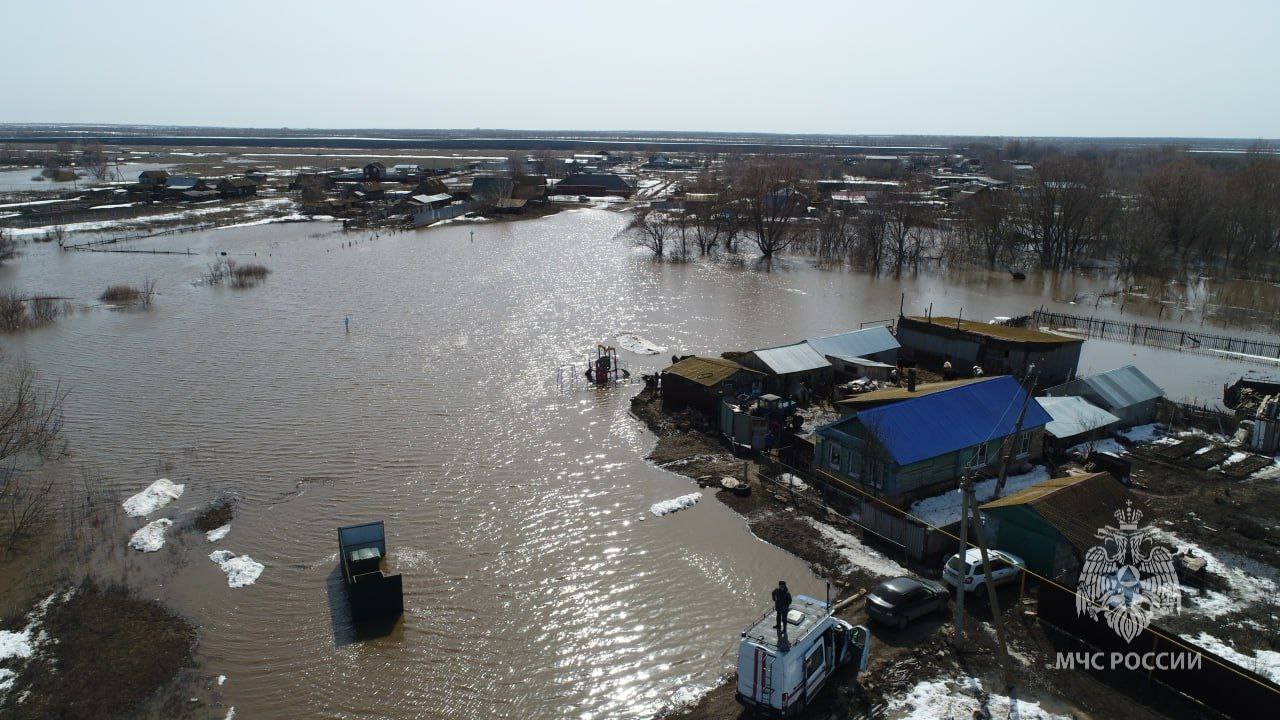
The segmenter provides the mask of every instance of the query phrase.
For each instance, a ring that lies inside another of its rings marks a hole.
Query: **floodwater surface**
[[[1100,287],[1082,276],[1014,284],[996,273],[894,279],[814,269],[803,259],[782,260],[769,272],[730,262],[654,263],[616,237],[627,216],[601,209],[577,209],[539,220],[496,224],[461,223],[412,234],[340,233],[332,223],[260,225],[143,241],[130,247],[192,248],[194,256],[59,252],[55,247],[28,245],[16,264],[0,270],[0,285],[67,296],[87,305],[110,283],[156,279],[159,295],[150,311],[114,311],[97,305],[45,328],[4,339],[6,350],[67,387],[67,431],[76,461],[95,465],[123,499],[163,474],[188,486],[185,496],[153,517],[183,518],[214,496],[229,494],[239,499],[231,532],[217,544],[177,528],[165,550],[135,560],[177,567],[147,590],[199,624],[201,671],[229,678],[219,690],[240,717],[640,718],[710,686],[731,669],[739,631],[764,610],[777,579],[820,598],[824,587],[803,562],[751,536],[742,519],[706,494],[695,507],[660,518],[648,514],[650,504],[693,491],[693,482],[643,461],[655,440],[627,410],[636,384],[600,390],[557,383],[558,366],[583,362],[597,344],[631,332],[681,355],[774,345],[896,316],[899,308],[979,318],[1018,314]],[[390,633],[361,641],[351,626],[337,572],[336,529],[339,525],[385,519],[392,564],[405,575],[405,615]],[[1209,358],[1089,341],[1082,371],[1137,361],[1176,395],[1206,394],[1218,387],[1231,367]],[[203,285],[199,277],[218,252],[273,270],[259,287],[242,290]],[[256,584],[233,590],[207,554],[216,548],[249,555],[267,566]],[[661,368],[670,357],[622,354],[634,374]],[[120,545],[139,522],[121,527]]]

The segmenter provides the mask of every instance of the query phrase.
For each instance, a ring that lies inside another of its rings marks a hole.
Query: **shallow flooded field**
[[[769,273],[723,261],[656,265],[615,237],[627,216],[592,208],[521,223],[461,224],[399,235],[343,234],[333,222],[261,225],[140,241],[132,248],[191,249],[194,256],[59,252],[57,247],[28,245],[17,262],[0,270],[0,285],[56,294],[90,305],[108,284],[156,279],[159,296],[147,312],[90,307],[42,329],[2,339],[6,351],[68,387],[67,428],[75,463],[92,463],[124,498],[164,475],[188,487],[166,514],[175,518],[224,493],[239,499],[229,535],[217,543],[179,532],[159,554],[137,557],[141,563],[187,558],[150,591],[201,625],[200,669],[229,677],[221,691],[240,717],[643,717],[715,683],[730,667],[738,631],[764,609],[770,588],[782,577],[797,591],[821,596],[823,585],[802,562],[753,537],[739,517],[707,495],[693,508],[654,518],[649,505],[695,491],[690,481],[644,462],[653,437],[627,411],[634,385],[604,390],[560,386],[556,369],[627,333],[668,349],[659,355],[622,354],[634,375],[667,365],[670,353],[708,353],[778,344],[895,317],[899,309],[984,318],[1023,314],[1042,305],[1072,312],[1066,301],[1110,286],[1085,276],[1011,283],[1001,272],[894,279],[815,269],[804,259],[780,260]],[[336,527],[373,519],[386,520],[392,564],[405,575],[406,616],[389,635],[357,643],[337,577]],[[1082,373],[1136,362],[1175,398],[1213,398],[1238,366],[1206,357],[1090,340],[1085,346]],[[200,276],[220,252],[273,271],[259,287],[241,290],[203,285]],[[256,584],[233,589],[207,554],[215,548],[250,555],[266,567]]]

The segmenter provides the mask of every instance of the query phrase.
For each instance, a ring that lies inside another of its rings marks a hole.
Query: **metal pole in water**
[[[344,316],[344,327],[345,331],[349,334],[350,330],[349,329],[349,316]]]

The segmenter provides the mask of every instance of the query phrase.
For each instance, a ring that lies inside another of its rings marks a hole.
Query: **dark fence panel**
[[[1034,324],[1080,331],[1088,337],[1178,350],[1218,356],[1223,352],[1258,356],[1268,359],[1280,359],[1280,343],[1264,341],[1185,330],[1037,310],[1033,314],[1031,319]]]
[[[1258,674],[1185,640],[1179,639],[1177,643],[1165,638],[1177,638],[1177,634],[1154,624],[1127,643],[1102,621],[1077,614],[1075,593],[1050,583],[1042,583],[1039,592],[1039,619],[1105,653],[1181,653],[1196,652],[1203,656],[1198,667],[1173,669],[1114,670],[1130,679],[1142,678],[1149,682],[1158,682],[1227,716],[1237,718],[1256,718],[1268,708],[1280,705],[1280,686]]]

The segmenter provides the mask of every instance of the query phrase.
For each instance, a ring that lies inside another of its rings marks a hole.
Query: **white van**
[[[829,677],[845,663],[855,663],[859,673],[868,667],[872,634],[866,626],[854,626],[832,616],[824,602],[802,595],[796,595],[787,616],[785,635],[774,628],[775,612],[768,611],[742,633],[738,656],[738,681],[736,698],[744,706],[765,715],[786,716],[800,712],[821,689]]]

